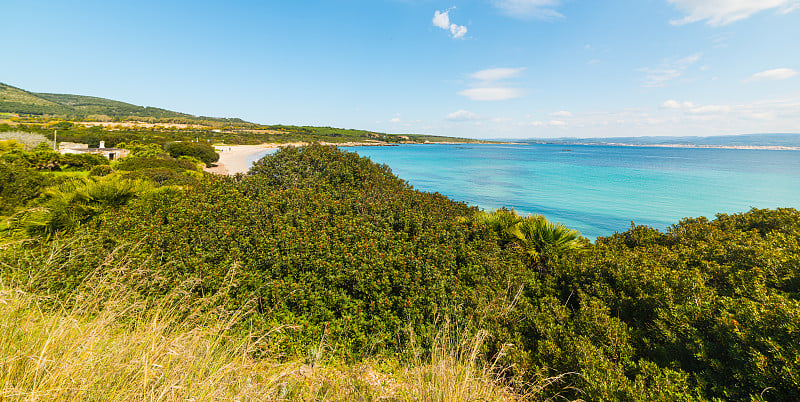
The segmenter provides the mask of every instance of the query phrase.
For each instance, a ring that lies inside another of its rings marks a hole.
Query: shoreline
[[[546,145],[555,145],[568,146],[572,145],[591,146],[607,146],[630,147],[645,147],[668,148],[703,149],[725,149],[748,150],[791,151],[800,151],[800,147],[788,146],[771,146],[749,145],[715,145],[693,144],[641,144],[619,143],[582,143],[578,142],[572,143],[544,143],[537,144]],[[538,143],[529,143],[533,145]]]
[[[256,154],[272,149],[277,149],[276,144],[262,144],[258,145],[216,145],[214,146],[220,157],[214,166],[205,168],[204,171],[211,173],[222,175],[234,175],[240,173],[246,173],[249,169],[248,158]]]

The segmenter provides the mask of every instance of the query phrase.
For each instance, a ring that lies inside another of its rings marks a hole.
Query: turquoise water
[[[538,213],[578,230],[591,239],[629,229],[631,221],[664,230],[684,217],[706,216],[712,218],[718,212],[730,213],[747,211],[751,208],[800,207],[800,151],[782,151],[557,145],[406,145],[397,147],[353,147],[345,149],[390,166],[393,172],[419,190],[439,192],[451,198],[484,208],[510,207],[522,213]]]

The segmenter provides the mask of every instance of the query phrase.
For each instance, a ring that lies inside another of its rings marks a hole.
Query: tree
[[[177,158],[181,156],[188,156],[193,157],[203,162],[208,166],[219,160],[219,155],[211,145],[207,143],[197,142],[198,143],[186,142],[174,142],[166,145],[165,149],[173,158]]]

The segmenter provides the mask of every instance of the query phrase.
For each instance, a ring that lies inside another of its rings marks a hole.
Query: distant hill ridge
[[[139,106],[123,102],[97,97],[67,94],[37,93],[31,92],[2,83],[0,83],[0,112],[20,114],[41,115],[48,115],[79,119],[85,119],[91,117],[132,118],[176,119],[200,123],[209,121],[222,122],[231,122],[239,124],[254,125],[241,119],[235,118],[217,118],[191,115],[159,108]]]
[[[97,97],[70,94],[36,93],[0,83],[0,113],[22,115],[19,121],[27,124],[27,130],[49,131],[52,123],[65,124],[58,134],[66,141],[97,144],[100,139],[94,129],[111,126],[115,128],[103,132],[103,139],[110,144],[135,140],[163,143],[169,141],[182,141],[202,138],[209,141],[232,144],[287,143],[298,142],[320,142],[367,145],[382,145],[406,143],[450,142],[465,143],[485,143],[490,141],[422,134],[388,134],[364,130],[327,127],[257,124],[237,118],[220,118],[190,115],[159,108],[139,106],[123,102]],[[143,123],[155,123],[146,131],[142,131]],[[2,125],[11,130],[14,123]],[[176,123],[187,125],[178,129]],[[73,125],[72,121],[84,123]],[[56,120],[71,120],[65,123]]]
[[[541,143],[562,144],[618,145],[622,144],[626,145],[655,146],[687,146],[710,147],[777,147],[800,148],[800,133],[760,133],[758,134],[724,135],[720,136],[661,136],[595,138],[569,138],[547,139],[531,139],[525,141],[531,143]]]

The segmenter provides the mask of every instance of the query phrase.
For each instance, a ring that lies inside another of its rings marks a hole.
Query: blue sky
[[[322,125],[397,133],[424,133],[480,138],[581,137],[660,135],[717,135],[766,132],[800,132],[800,0],[483,0],[461,1],[412,0],[249,1],[4,1],[1,29],[0,81],[32,91],[91,95],[200,115],[235,117],[266,124]]]

